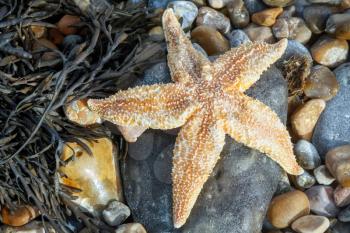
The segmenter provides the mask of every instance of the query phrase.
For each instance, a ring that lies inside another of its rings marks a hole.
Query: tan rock
[[[64,145],[62,152],[61,159],[68,163],[64,166],[60,166],[59,171],[64,175],[60,178],[60,182],[65,185],[74,189],[81,190],[80,192],[73,192],[73,195],[78,198],[74,201],[78,204],[89,210],[92,214],[97,215],[102,211],[104,206],[111,200],[123,201],[122,194],[122,190],[117,157],[117,151],[109,138],[101,138],[89,141],[83,139],[79,139],[88,147],[92,154],[91,156],[83,148],[83,147],[74,142],[69,142]],[[75,159],[71,158],[75,152]]]
[[[259,41],[263,41],[269,43],[274,43],[276,40],[274,36],[270,27],[255,25],[257,24],[251,24],[247,26],[249,27],[244,28],[244,32],[248,35],[249,39],[254,42]]]
[[[197,43],[206,51],[208,55],[216,55],[221,54],[229,50],[230,46],[229,42],[221,33],[214,29],[214,28],[202,25],[195,28],[191,33],[192,40]]]
[[[139,223],[130,223],[126,224],[123,224],[119,226],[115,232],[116,233],[147,233],[144,227]]]
[[[281,7],[277,7],[275,8],[269,8],[265,10],[258,12],[254,13],[252,16],[252,21],[257,24],[263,26],[271,26],[276,22],[276,18],[283,12],[283,8]]]
[[[334,200],[337,206],[340,207],[344,207],[350,204],[350,187],[343,187],[340,185],[338,185],[336,189],[334,191]]]
[[[350,187],[350,145],[343,145],[345,146],[340,146],[333,149],[329,151],[326,155],[326,165],[331,174],[332,174],[343,187]]]
[[[26,224],[38,216],[39,216],[39,211],[35,208],[31,206],[27,205],[24,205],[17,208],[18,209],[11,210],[6,207],[3,207],[1,211],[2,223],[6,224],[6,225],[18,227],[18,226],[22,226]]]
[[[80,24],[80,18],[77,16],[69,15],[65,15],[58,21],[57,26],[60,32],[64,34],[64,35],[68,35],[77,33],[77,28],[75,27],[79,22]]]
[[[310,140],[312,136],[314,128],[321,114],[325,108],[326,104],[325,100],[319,99],[312,99],[305,104],[292,114],[291,119],[292,128],[295,133],[300,137],[300,139]]]
[[[84,99],[79,99],[81,100],[76,100],[69,103],[65,106],[65,114],[67,118],[71,121],[76,123],[80,125],[89,125],[99,123],[103,122],[102,121],[98,114],[90,110],[87,105],[87,101]]]
[[[329,228],[330,224],[329,219],[323,216],[309,215],[307,215],[300,218],[293,222],[292,227],[293,230],[299,233],[323,233]]]
[[[30,28],[33,33],[33,36],[34,34],[35,38],[39,38],[43,37],[46,33],[46,27],[42,26],[35,25],[31,25]]]
[[[277,196],[272,199],[267,215],[269,221],[274,227],[279,228],[284,228],[289,226],[293,221],[302,216],[309,214],[310,210],[310,205],[309,201],[307,197],[303,192],[297,190],[286,193]]]

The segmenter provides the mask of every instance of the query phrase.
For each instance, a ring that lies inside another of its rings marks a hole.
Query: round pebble
[[[337,147],[329,151],[326,155],[326,165],[330,172],[337,180],[343,187],[350,187],[350,145],[345,145],[343,146]]]
[[[306,23],[310,29],[313,33],[318,34],[322,33],[325,29],[326,25],[326,22],[329,16],[336,10],[334,7],[323,5],[313,5],[306,7],[303,12],[303,17]]]
[[[225,6],[227,6],[225,5],[231,1],[229,0],[208,0],[208,4],[213,8],[216,9],[220,9],[224,7]]]
[[[279,39],[286,38],[293,40],[299,41],[299,42],[304,44],[308,42],[310,40],[312,33],[308,27],[306,25],[303,19],[295,17],[291,17],[289,18],[281,18],[277,19],[276,23],[272,27],[275,37]]]
[[[230,44],[228,40],[224,37],[216,30],[214,28],[202,25],[195,28],[191,33],[192,40],[197,43],[206,51],[209,56],[213,55],[217,55],[225,52],[229,50],[230,48]]]
[[[333,38],[328,36],[321,36],[311,47],[311,53],[315,61],[319,63],[320,64],[330,67],[334,67],[344,62],[346,59],[348,55],[349,46],[346,40],[342,39]]]
[[[231,0],[227,5],[228,14],[230,18],[232,25],[237,28],[242,28],[248,25],[250,18],[249,13],[244,4],[243,0]]]
[[[189,29],[196,18],[198,14],[198,9],[196,5],[193,2],[189,1],[173,1],[168,4],[167,8],[172,8],[174,12],[174,13],[177,17],[182,19],[181,23],[181,27],[186,30],[187,29]]]
[[[113,201],[109,202],[106,208],[102,211],[102,215],[103,219],[108,225],[113,226],[117,226],[119,225],[127,219],[130,215],[130,211],[129,207],[122,203],[118,201]]]
[[[271,26],[276,23],[276,18],[283,12],[283,8],[281,7],[278,7],[274,8],[270,8],[260,12],[254,13],[252,16],[252,21],[257,24],[263,26]]]
[[[315,168],[321,164],[321,159],[314,145],[308,141],[306,140],[299,140],[294,146],[294,153],[296,157],[298,164],[305,169],[310,170]]]
[[[208,7],[201,7],[199,10],[198,15],[196,21],[196,25],[199,26],[203,25],[215,28],[216,29],[225,34],[231,31],[231,26],[230,19],[220,12]]]
[[[291,3],[294,0],[263,0],[264,3],[270,6],[284,7]]]
[[[326,30],[324,30],[328,33],[333,34],[338,38],[341,39],[350,40],[350,13],[345,13],[343,14],[335,14],[330,16],[327,21],[326,26]]]
[[[292,227],[293,230],[299,233],[323,233],[329,228],[330,224],[328,218],[321,216],[311,215],[307,215],[300,218],[293,222]]]
[[[332,187],[328,186],[318,185],[316,185],[305,191],[305,193],[308,197],[309,198],[311,211],[316,214],[319,215],[327,217],[334,217],[338,215],[339,210],[334,201],[333,194],[334,191]]]
[[[291,122],[292,128],[295,133],[299,138],[307,140],[310,140],[312,136],[315,126],[321,114],[325,108],[326,104],[324,100],[320,99],[313,99],[305,103],[302,107],[292,114],[291,118]]]
[[[343,187],[340,185],[338,185],[336,189],[334,191],[334,198],[335,202],[338,207],[344,207],[350,204],[350,188],[348,187]]]
[[[65,35],[76,34],[77,32],[77,28],[74,26],[77,25],[79,22],[80,24],[80,18],[77,16],[69,15],[65,15],[58,21],[57,26],[58,30]]]
[[[318,183],[324,185],[329,185],[335,181],[335,179],[330,173],[325,165],[322,165],[318,167],[314,170],[314,175]]]
[[[267,8],[267,7],[262,0],[244,0],[245,5],[250,14],[254,14],[255,13],[263,10]]]
[[[309,201],[307,197],[303,192],[297,190],[291,192],[285,193],[277,196],[272,199],[268,212],[268,218],[270,222],[274,227],[279,228],[284,228],[289,226],[293,221],[302,216],[309,214],[310,208]]]
[[[30,28],[35,38],[39,38],[44,37],[44,34],[45,36],[47,29],[46,31],[46,27],[42,26],[35,25],[31,25]]]
[[[243,30],[237,29],[235,30],[233,30],[227,35],[229,39],[231,47],[237,47],[241,45],[246,43],[251,42],[251,41],[247,35]]]
[[[311,68],[310,74],[305,81],[304,89],[303,89],[306,96],[310,98],[321,98],[325,100],[329,100],[334,97],[337,93],[339,89],[339,86],[336,78],[335,75],[328,67],[320,65],[317,65]]]
[[[11,210],[6,207],[2,207],[1,213],[2,223],[11,226],[16,226],[14,227],[22,226],[26,224],[35,218],[39,215],[39,211],[31,206],[27,205],[23,205],[25,206],[21,206],[16,209],[11,209]]]
[[[258,41],[263,41],[269,43],[274,43],[275,41],[272,31],[270,27],[263,26],[259,26],[255,24],[250,24],[249,26],[243,29],[246,34],[247,34],[251,41],[255,42]]]
[[[293,182],[296,187],[300,189],[304,189],[312,187],[316,182],[315,178],[309,173],[306,171],[304,171],[301,175],[293,176],[292,179]]]

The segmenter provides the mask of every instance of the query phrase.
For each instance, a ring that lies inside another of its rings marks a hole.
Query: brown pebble
[[[292,114],[291,118],[291,122],[293,130],[299,137],[301,139],[310,140],[312,136],[314,128],[319,118],[319,117],[325,108],[326,104],[326,102],[322,99],[312,99],[302,106],[295,112]]]
[[[1,211],[2,222],[7,225],[14,226],[22,226],[26,224],[35,218],[39,215],[39,211],[34,208],[33,207],[28,205],[24,205],[14,210],[9,210],[7,207],[3,207]]]
[[[44,36],[46,32],[46,27],[35,25],[31,25],[30,28],[33,33],[35,37],[36,38],[40,38]]]
[[[258,12],[254,13],[252,16],[252,21],[257,24],[263,26],[271,26],[276,22],[276,18],[283,12],[283,8],[281,7],[277,7],[275,8],[271,8]]]
[[[343,187],[340,185],[338,185],[336,189],[334,191],[334,200],[337,206],[340,207],[344,207],[350,204],[350,187]]]
[[[269,43],[273,43],[275,42],[275,38],[270,27],[262,26],[257,25],[252,23],[247,27],[243,29],[246,34],[247,34],[250,40],[254,42],[259,41],[263,41]]]
[[[307,215],[300,218],[293,222],[292,227],[293,230],[299,233],[323,233],[329,228],[330,224],[329,219],[323,216],[309,215]]]
[[[309,201],[305,193],[298,190],[285,193],[277,196],[272,199],[267,215],[269,221],[274,227],[279,228],[284,228],[289,226],[293,221],[302,216],[309,214],[310,210],[310,206]]]
[[[64,36],[58,29],[54,28],[53,28],[49,30],[49,34],[48,37],[50,41],[57,45],[60,45],[63,41],[64,40]]]
[[[332,174],[343,187],[350,187],[350,145],[343,145],[345,146],[340,146],[333,149],[329,151],[326,155],[326,165],[331,174]]]
[[[225,52],[229,50],[230,49],[230,45],[228,40],[219,32],[213,28],[206,26],[202,25],[195,28],[191,33],[192,40],[197,43],[206,51],[209,56],[212,55],[217,55]]]
[[[65,15],[58,21],[57,26],[60,32],[64,34],[65,35],[76,34],[77,32],[77,28],[73,26],[75,25],[79,23],[80,23],[80,18],[77,16],[69,15]]]

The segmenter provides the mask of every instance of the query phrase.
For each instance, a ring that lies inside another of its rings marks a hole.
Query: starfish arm
[[[210,62],[200,53],[193,48],[192,44],[183,31],[172,9],[168,8],[163,14],[163,26],[165,38],[167,43],[168,53],[168,64],[171,74],[172,78],[174,82],[180,82],[184,83],[191,82],[195,79],[199,79],[201,72],[201,67],[204,65],[210,66]]]
[[[88,107],[93,111],[97,112],[102,118],[120,126],[135,127],[140,127],[158,129],[170,129],[178,127],[184,124],[191,115],[199,106],[192,99],[191,87],[173,83],[167,84],[158,84],[147,86],[141,86],[118,92],[116,94],[105,99],[88,99]]]
[[[177,138],[174,151],[172,177],[173,183],[173,221],[176,228],[180,227],[186,222],[191,210],[195,203],[203,186],[213,169],[218,159],[223,147],[225,138],[222,121],[216,121],[213,116],[208,110],[204,108],[191,117],[187,123],[182,128]]]
[[[256,82],[264,71],[272,64],[282,56],[287,46],[287,39],[283,39],[275,44],[268,44],[263,42],[249,43],[233,49],[217,58],[213,64],[214,68],[214,75],[224,87],[227,90],[235,89],[243,92]]]
[[[298,164],[293,153],[290,137],[284,125],[280,120],[276,113],[263,103],[257,100],[242,94],[233,96],[232,95],[225,99],[223,101],[221,105],[224,109],[226,116],[224,131],[237,141],[244,144],[265,154],[280,165],[287,173],[295,175],[302,174],[303,170]]]

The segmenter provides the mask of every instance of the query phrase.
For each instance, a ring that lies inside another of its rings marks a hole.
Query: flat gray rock
[[[155,233],[201,233],[205,232],[228,233],[256,233],[260,232],[269,203],[276,189],[281,176],[281,169],[276,163],[257,151],[248,148],[226,136],[226,143],[220,159],[208,180],[205,184],[186,224],[181,229],[174,229],[172,221],[172,187],[171,183],[172,151],[176,136],[157,130],[147,130],[136,142],[129,145],[129,155],[121,165],[124,190],[127,204],[130,208],[134,221],[143,224],[148,232]],[[248,95],[256,97],[272,108],[285,122],[287,109],[287,87],[279,70],[273,67],[264,73],[263,77],[248,91]],[[147,83],[153,83],[149,79]]]
[[[314,132],[312,141],[315,146],[322,157],[324,158],[325,154],[332,148],[350,143],[350,63],[345,63],[334,70],[337,79],[339,84],[339,90],[337,94],[334,98],[327,102],[326,108],[321,115],[318,121]]]

